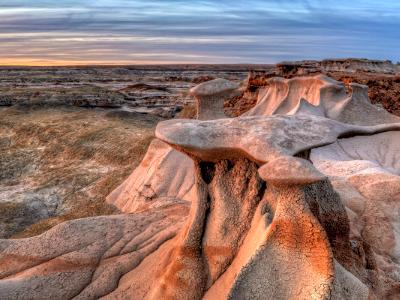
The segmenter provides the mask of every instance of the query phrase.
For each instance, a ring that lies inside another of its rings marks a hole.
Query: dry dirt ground
[[[38,107],[19,107],[0,108],[0,238],[18,238],[36,235],[65,220],[91,216],[117,213],[117,210],[104,202],[105,197],[128,176],[140,161],[153,137],[154,127],[161,118],[149,115],[127,112],[117,112],[112,110],[65,107],[52,108]]]

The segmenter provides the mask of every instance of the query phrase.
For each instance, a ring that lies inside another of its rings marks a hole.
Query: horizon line
[[[2,63],[0,59],[0,68],[9,67],[115,67],[130,66],[134,67],[147,66],[243,66],[241,67],[250,66],[271,66],[284,63],[303,62],[319,62],[332,60],[337,61],[343,61],[347,60],[381,62],[388,62],[398,66],[400,62],[394,62],[389,59],[377,59],[361,57],[349,57],[345,58],[341,57],[336,58],[314,59],[303,59],[285,60],[276,62],[256,63],[249,63],[245,62],[237,63],[229,63],[185,62],[168,62],[164,61],[156,62],[145,61],[141,62],[121,61],[111,62],[92,61],[82,62],[64,61],[59,63],[50,61],[49,63],[43,62],[42,63],[30,62],[10,62]]]

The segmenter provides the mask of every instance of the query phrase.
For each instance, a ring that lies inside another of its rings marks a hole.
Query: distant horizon
[[[27,64],[17,64],[7,63],[3,64],[0,60],[0,67],[61,67],[86,66],[90,67],[101,66],[156,66],[193,65],[203,65],[207,66],[217,65],[221,66],[225,65],[240,66],[274,65],[282,63],[290,62],[317,61],[319,62],[327,60],[364,60],[386,62],[390,62],[393,64],[400,64],[400,61],[393,61],[389,59],[373,59],[362,57],[342,57],[334,58],[314,59],[306,59],[286,60],[274,62],[266,63],[217,63],[199,62],[201,63],[193,62],[127,62],[106,62],[102,61],[96,62],[82,62],[78,63],[71,61],[64,64],[60,64],[60,62],[55,62],[47,64],[46,63],[42,64],[37,63]]]
[[[321,60],[328,57],[340,58],[359,57],[375,60],[390,60],[395,63],[400,61],[400,2],[393,0],[374,1],[370,0],[336,1],[332,3],[315,0],[289,0],[277,1],[267,0],[229,1],[195,0],[191,1],[175,0],[168,1],[156,0],[141,1],[137,0],[60,0],[56,2],[48,0],[0,0],[0,66],[41,66],[187,64],[274,64],[282,61]]]
[[[273,66],[278,64],[287,63],[302,62],[311,61],[319,62],[326,61],[357,60],[363,60],[381,62],[389,62],[395,65],[400,65],[400,62],[395,62],[391,60],[387,59],[372,59],[360,57],[361,58],[353,57],[346,58],[332,58],[318,59],[303,59],[297,60],[281,61],[274,63],[185,63],[174,62],[172,63],[161,63],[157,62],[145,63],[139,62],[141,63],[106,63],[102,62],[90,64],[83,63],[81,64],[72,64],[74,63],[64,65],[60,64],[39,65],[29,65],[23,64],[19,65],[5,64],[0,64],[0,68],[7,67],[14,67],[18,68],[31,67],[39,67],[37,68],[46,67],[141,67],[162,66],[166,67],[181,66],[239,66],[243,67],[260,66]]]

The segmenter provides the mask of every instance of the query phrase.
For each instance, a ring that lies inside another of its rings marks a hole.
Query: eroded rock
[[[193,173],[194,166],[192,161],[185,155],[175,150],[165,143],[159,140],[153,140],[146,155],[139,166],[135,170],[124,182],[107,197],[107,202],[116,206],[123,212],[130,213],[149,209],[167,202],[173,202],[177,199],[191,201],[195,192],[195,187]]]
[[[196,98],[197,108],[197,119],[204,120],[217,119],[225,117],[223,106],[224,106],[224,102],[230,95],[231,97],[233,93],[238,87],[238,85],[230,81],[221,78],[208,81],[200,84],[190,90],[190,94]]]
[[[134,176],[126,181],[109,199],[116,204],[122,192],[129,196],[130,184],[140,197],[119,202],[121,206],[136,212],[128,215],[79,220],[63,224],[40,236],[29,239],[0,241],[1,256],[4,261],[0,283],[0,295],[4,298],[41,298],[44,294],[59,298],[95,299],[102,296],[106,299],[126,298],[147,299],[363,299],[398,297],[396,204],[392,202],[398,194],[398,169],[397,160],[400,124],[388,124],[386,116],[375,114],[369,126],[357,125],[361,116],[348,115],[350,125],[337,121],[349,103],[343,106],[341,92],[336,83],[326,84],[314,85],[316,95],[324,90],[326,101],[313,103],[302,96],[309,94],[303,86],[294,89],[290,83],[288,93],[297,93],[299,110],[279,108],[279,116],[262,112],[256,116],[210,120],[173,120],[161,122],[156,128],[156,135],[162,142],[156,140]],[[193,183],[178,163],[181,156],[192,160]],[[152,184],[160,192],[147,194],[142,182]],[[181,201],[190,190],[191,199],[189,214],[187,201]],[[158,196],[169,193],[173,201],[165,201]],[[379,235],[381,223],[388,234]],[[318,113],[309,105],[324,107]],[[166,168],[152,168],[153,163],[157,166],[164,163]],[[26,259],[32,253],[39,253],[38,257]],[[163,159],[170,156],[177,158],[172,161]],[[49,241],[60,241],[49,246]],[[376,138],[377,144],[369,145]]]
[[[396,297],[400,296],[398,288],[400,269],[398,261],[400,257],[399,231],[400,169],[399,161],[400,145],[400,132],[386,132],[371,136],[360,136],[339,140],[331,145],[311,150],[311,160],[320,171],[329,176],[335,189],[339,193],[347,211],[350,220],[351,238],[357,249],[360,268],[369,272],[358,271],[364,280],[373,282],[376,292],[383,298]]]
[[[208,121],[188,120],[170,120],[158,123],[155,136],[179,150],[198,157],[206,161],[214,161],[244,156],[261,164],[286,155],[292,156],[309,149],[333,143],[339,137],[344,136],[365,135],[392,130],[400,130],[400,123],[371,126],[359,126],[342,123],[329,119],[312,115],[305,115],[301,114],[290,116],[282,115],[232,118]]]

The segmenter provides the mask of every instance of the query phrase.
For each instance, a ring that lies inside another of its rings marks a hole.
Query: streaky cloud
[[[2,0],[0,5],[0,63],[11,60],[17,55],[26,59],[50,61],[76,62],[76,52],[80,53],[80,60],[120,62],[134,62],[149,61],[156,63],[164,62],[167,57],[170,62],[216,63],[268,63],[291,59],[320,59],[328,57],[362,57],[400,61],[400,1],[337,1],[333,2],[289,0],[279,1],[252,0],[248,1],[158,1],[119,0],[81,1],[73,0],[47,1]]]

